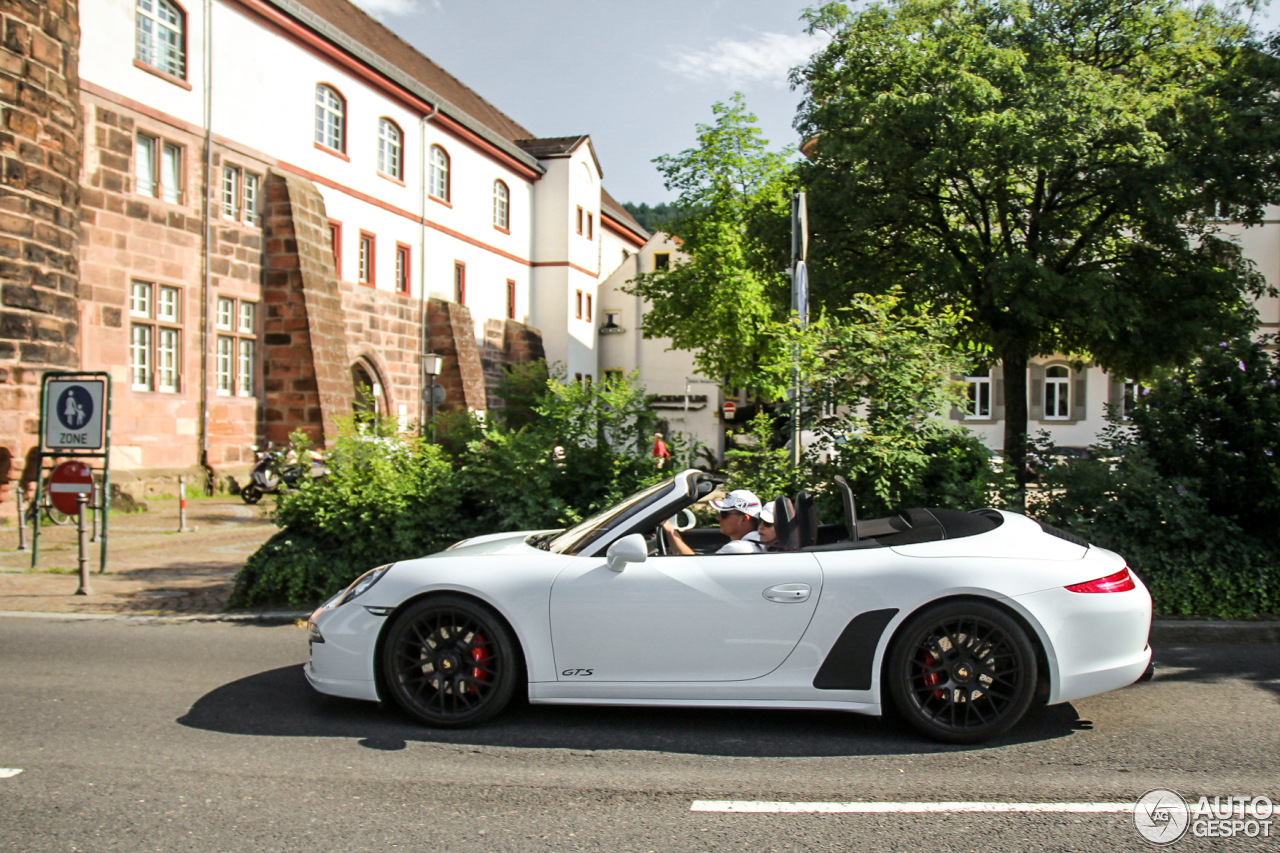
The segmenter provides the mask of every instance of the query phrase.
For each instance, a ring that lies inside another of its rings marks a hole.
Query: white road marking
[[[872,814],[977,813],[1133,813],[1134,803],[1017,803],[995,802],[778,802],[756,801],[712,801],[694,800],[690,811],[701,812],[771,813],[849,813]]]
[[[23,772],[23,769],[17,768],[0,768],[0,779],[13,777]]]

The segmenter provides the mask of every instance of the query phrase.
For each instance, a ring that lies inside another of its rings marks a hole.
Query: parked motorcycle
[[[257,504],[264,495],[278,493],[282,486],[292,486],[306,476],[321,476],[328,471],[319,458],[313,457],[306,461],[290,460],[289,455],[273,448],[261,452],[250,474],[250,482],[242,488],[240,494],[244,502],[249,505]]]

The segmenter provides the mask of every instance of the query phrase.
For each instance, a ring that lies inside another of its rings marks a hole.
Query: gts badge
[[[584,677],[591,676],[593,673],[593,669],[574,668],[576,669],[567,669],[562,671],[561,675],[567,677],[579,676]]]

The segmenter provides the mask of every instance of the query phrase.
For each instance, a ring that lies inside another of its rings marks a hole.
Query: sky
[[[805,35],[801,12],[817,0],[645,0],[627,3],[607,0],[353,0],[421,52],[539,137],[589,134],[604,171],[604,187],[619,201],[651,204],[675,200],[651,161],[661,154],[675,154],[694,145],[697,124],[712,121],[711,105],[742,91],[765,136],[777,150],[798,140],[792,125],[803,92],[790,90],[787,73],[823,44],[820,38]]]
[[[788,72],[825,43],[822,37],[805,35],[801,12],[821,0],[449,0],[353,0],[435,62],[539,137],[590,134],[603,170],[605,186],[618,201],[655,204],[674,199],[651,161],[661,154],[676,154],[694,145],[697,124],[712,122],[712,105],[742,91],[765,136],[776,150],[799,141],[792,124],[803,93],[789,87]],[[1280,1],[1256,15],[1255,22],[1264,32],[1280,28]]]

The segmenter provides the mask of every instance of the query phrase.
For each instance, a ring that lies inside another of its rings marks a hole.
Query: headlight
[[[350,585],[342,596],[337,606],[340,606],[363,594],[381,579],[394,564],[392,563],[370,570],[359,577]]]

